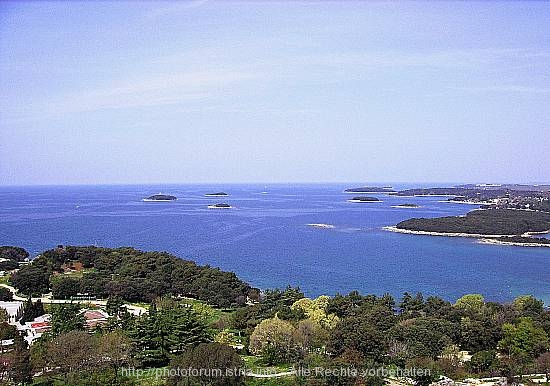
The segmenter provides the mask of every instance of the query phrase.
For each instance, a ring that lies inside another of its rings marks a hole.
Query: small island
[[[330,224],[318,223],[310,223],[306,225],[318,228],[331,229],[335,228],[335,226]]]
[[[168,195],[159,193],[160,194],[156,194],[143,199],[143,201],[152,201],[156,202],[160,201],[163,202],[170,201],[174,201],[178,198],[172,195]]]
[[[205,197],[223,197],[228,196],[228,193],[222,192],[218,192],[214,193],[211,193],[205,194]]]
[[[366,187],[362,187],[352,188],[344,190],[345,193],[366,193],[364,194],[373,193],[393,193],[397,192],[390,186],[378,187],[364,186]]]
[[[402,203],[404,204],[400,204],[392,206],[390,207],[394,208],[420,208],[420,206],[416,204],[408,203]]]
[[[211,209],[230,209],[233,207],[226,203],[217,203],[219,204],[209,205],[208,208]]]
[[[381,200],[375,197],[365,196],[360,196],[356,197],[351,198],[353,199],[348,200],[348,202],[361,203],[382,202],[381,201]]]

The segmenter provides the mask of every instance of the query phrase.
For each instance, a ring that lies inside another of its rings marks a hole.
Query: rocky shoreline
[[[464,233],[440,232],[420,231],[404,229],[393,226],[386,226],[381,229],[388,231],[399,233],[432,236],[458,237],[471,238],[476,238],[480,244],[501,245],[529,247],[550,247],[550,243],[548,244],[533,242],[534,243],[524,242],[505,241],[501,239],[510,237],[513,235],[494,235],[482,234]],[[540,233],[549,233],[547,232],[537,232]]]

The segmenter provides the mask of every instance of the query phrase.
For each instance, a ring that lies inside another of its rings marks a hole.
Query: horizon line
[[[104,186],[150,186],[155,185],[159,186],[178,185],[294,185],[319,185],[323,184],[332,185],[352,184],[357,185],[367,186],[367,184],[442,184],[446,185],[469,184],[483,184],[506,185],[550,185],[550,181],[546,182],[497,182],[477,181],[473,182],[469,181],[393,181],[388,180],[386,181],[289,181],[270,182],[264,181],[236,182],[215,182],[211,181],[201,182],[138,182],[134,183],[122,182],[96,183],[70,183],[18,184],[0,184],[0,189],[4,188],[47,187],[81,187]]]

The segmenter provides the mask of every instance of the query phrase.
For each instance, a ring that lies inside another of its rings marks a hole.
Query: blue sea
[[[478,244],[472,239],[410,235],[386,232],[381,228],[412,217],[432,217],[464,214],[478,206],[442,202],[443,197],[398,197],[375,195],[383,201],[378,203],[350,203],[346,201],[353,196],[342,191],[356,184],[253,185],[53,186],[0,188],[0,244],[22,246],[34,255],[58,245],[133,246],[140,249],[168,251],[180,257],[234,272],[242,279],[259,288],[298,286],[309,296],[342,293],[358,290],[364,294],[388,292],[399,298],[405,291],[439,296],[452,301],[467,293],[482,293],[487,300],[508,301],[519,295],[532,294],[550,304],[550,248],[532,248]],[[176,195],[179,200],[172,202],[142,202],[143,198],[159,192]],[[207,205],[227,201],[234,209],[208,209]],[[417,209],[403,209],[390,207],[400,203],[415,203],[422,207]],[[207,198],[203,194],[224,191],[231,195],[226,198]],[[332,229],[310,227],[310,222],[335,225]],[[393,184],[396,189],[420,187],[416,184]]]

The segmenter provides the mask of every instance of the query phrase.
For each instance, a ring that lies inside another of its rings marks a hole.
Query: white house
[[[2,308],[6,310],[8,314],[9,318],[8,322],[11,324],[14,324],[22,317],[23,313],[23,302],[19,301],[0,301],[0,308]]]

